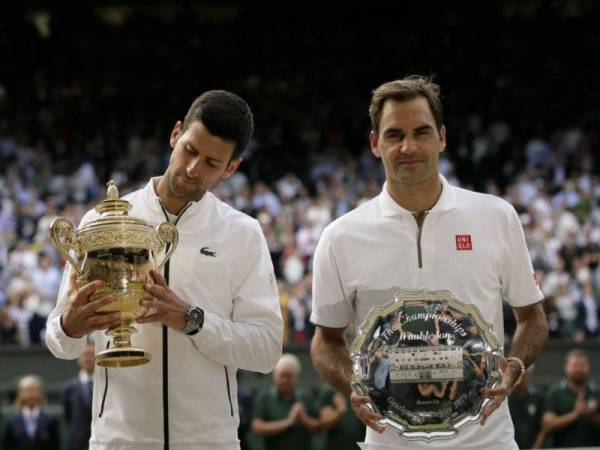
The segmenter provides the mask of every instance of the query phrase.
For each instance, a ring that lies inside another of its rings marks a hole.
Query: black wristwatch
[[[204,321],[204,312],[201,308],[197,307],[190,307],[187,311],[185,316],[186,322],[184,327],[181,331],[186,334],[191,336],[196,334],[202,328]]]

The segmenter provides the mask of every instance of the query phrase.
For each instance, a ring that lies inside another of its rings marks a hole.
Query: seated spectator
[[[586,339],[594,338],[600,336],[600,327],[599,323],[600,319],[600,308],[597,300],[594,294],[594,288],[592,282],[590,281],[584,283],[581,290],[581,295],[576,305],[577,311],[577,317],[576,321],[577,325],[577,333],[575,337],[576,341],[580,342]]]
[[[5,344],[18,344],[18,333],[16,325],[10,314],[8,310],[5,306],[0,306],[0,343]]]

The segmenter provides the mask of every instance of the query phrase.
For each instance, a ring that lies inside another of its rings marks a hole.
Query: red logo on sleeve
[[[460,251],[465,250],[472,250],[472,246],[471,235],[455,235],[456,243],[456,249]]]

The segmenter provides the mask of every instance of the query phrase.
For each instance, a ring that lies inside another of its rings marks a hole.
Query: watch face
[[[203,315],[200,309],[194,308],[191,312],[190,317],[190,321],[195,325],[200,327],[201,323],[203,316]]]
[[[186,322],[185,331],[189,332],[200,329],[203,324],[204,314],[203,310],[197,307],[194,307],[189,310],[186,315]]]

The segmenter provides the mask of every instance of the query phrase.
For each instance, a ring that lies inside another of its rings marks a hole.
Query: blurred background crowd
[[[253,9],[230,1],[210,4],[150,2],[144,7],[122,2],[104,2],[66,7],[32,4],[0,5],[0,343],[27,347],[43,345],[44,322],[54,304],[65,261],[52,246],[47,227],[59,215],[75,223],[103,197],[107,179],[117,180],[122,195],[141,186],[164,169],[170,154],[168,136],[176,120],[182,119],[191,101],[205,89],[229,88],[248,100],[255,113],[256,132],[238,173],[213,191],[218,197],[259,220],[267,239],[279,285],[286,344],[308,345],[313,332],[309,319],[311,304],[311,258],[322,231],[329,222],[379,193],[384,179],[381,164],[369,151],[367,109],[371,90],[381,83],[411,73],[434,74],[442,89],[449,146],[441,161],[442,172],[452,183],[503,197],[515,206],[523,223],[538,282],[542,287],[552,338],[575,342],[600,341],[600,117],[599,65],[593,63],[600,49],[600,4],[584,1],[503,1],[484,6],[467,3],[430,11],[426,5],[396,11],[376,2],[367,9],[317,10],[297,4],[284,11]],[[511,309],[505,308],[507,340],[515,330]]]

